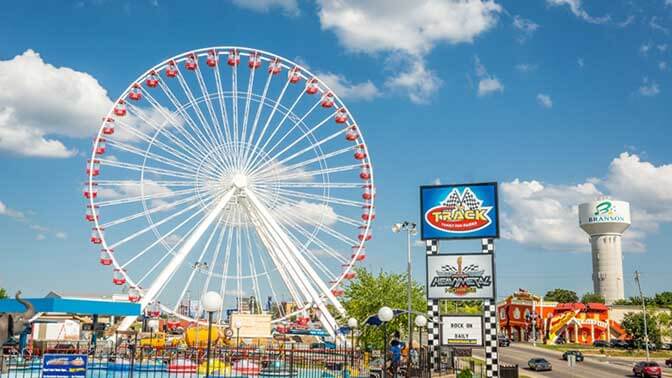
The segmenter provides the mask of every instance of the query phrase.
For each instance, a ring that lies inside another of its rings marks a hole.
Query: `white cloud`
[[[660,92],[659,86],[657,82],[653,81],[649,81],[649,80],[646,76],[643,80],[642,84],[639,88],[639,91],[640,95],[644,96],[651,97],[658,95]]]
[[[334,31],[342,44],[350,50],[371,53],[375,52],[400,50],[415,54],[424,53],[432,49],[435,44],[441,42],[455,43],[471,42],[480,34],[492,28],[496,25],[502,7],[492,0],[472,0],[450,1],[437,0],[395,1],[379,0],[366,2],[354,0],[319,0],[319,19],[323,29]]]
[[[516,70],[523,73],[526,73],[534,71],[538,68],[538,66],[533,64],[521,63],[522,64],[517,64],[515,67]]]
[[[672,6],[672,0],[665,0],[665,6]]]
[[[40,233],[36,235],[36,240],[41,241],[46,239],[46,236],[45,235]]]
[[[661,25],[657,22],[657,17],[655,16],[653,17],[652,17],[649,23],[649,25],[653,30],[660,31],[666,34],[669,34],[669,29]]]
[[[353,83],[343,76],[335,73],[328,72],[326,73],[317,73],[317,76],[322,80],[334,91],[336,95],[345,99],[370,101],[380,95],[378,88],[369,80],[359,83]]]
[[[549,95],[539,93],[541,94],[537,94],[536,98],[538,103],[543,107],[546,108],[552,108],[553,104],[551,97]]]
[[[539,27],[539,25],[530,20],[523,18],[516,14],[513,19],[513,24],[514,28],[518,30],[522,34],[518,38],[519,43],[524,43],[527,39],[531,38],[534,33]]]
[[[476,74],[479,79],[478,88],[478,96],[485,96],[497,92],[503,92],[504,88],[503,84],[495,77],[488,74],[487,70],[478,57],[475,57],[475,66]]]
[[[405,60],[409,63],[399,64],[399,66],[407,67],[407,70],[402,71],[396,76],[389,78],[385,83],[385,87],[405,93],[412,102],[419,104],[427,103],[438,90],[442,84],[442,80],[438,77],[434,71],[430,70],[426,67],[423,58],[409,57]],[[393,59],[394,62],[400,59]]]
[[[292,204],[283,204],[277,207],[273,210],[284,222],[289,223],[287,222],[316,225],[320,224],[327,225],[333,225],[337,220],[337,215],[332,207],[324,204],[309,202],[302,200]]]
[[[624,235],[624,249],[632,253],[646,250],[645,240],[648,233],[657,231],[660,224],[672,222],[672,193],[669,189],[672,185],[672,164],[656,166],[649,162],[641,161],[639,156],[625,152],[612,161],[604,179],[586,179],[584,183],[576,185],[550,185],[537,181],[521,181],[517,179],[511,182],[502,184],[502,197],[508,209],[503,213],[503,237],[525,244],[556,250],[588,250],[587,237],[578,227],[578,204],[595,199],[605,193],[615,199],[631,202],[632,226]]]
[[[271,9],[276,8],[282,9],[287,15],[295,16],[300,13],[298,4],[296,0],[231,0],[234,4],[242,8],[248,9],[254,11],[266,13],[270,11]]]
[[[182,236],[176,233],[173,233],[164,238],[163,241],[171,247],[175,246],[176,245],[181,241],[182,237]]]
[[[63,240],[67,239],[67,234],[64,232],[56,232],[55,235],[56,238],[59,239]]]
[[[648,44],[643,44],[641,45],[639,50],[642,55],[647,55],[649,51],[652,48],[652,44],[650,43],[646,43]]]
[[[587,22],[597,24],[602,24],[608,22],[611,18],[608,16],[598,17],[594,17],[588,14],[582,6],[582,0],[546,0],[547,4],[554,6],[562,6],[567,5],[570,9],[573,14]]]
[[[0,215],[4,216],[8,216],[8,217],[21,220],[25,218],[25,215],[21,212],[10,208],[6,206],[6,204],[1,201],[0,202]]]
[[[666,71],[668,69],[668,65],[667,62],[662,61],[658,63],[658,66],[661,71]]]
[[[625,20],[617,24],[619,27],[624,28],[628,26],[634,22],[635,18],[635,16],[631,15],[629,15]]]
[[[21,54],[7,61],[0,61],[0,99],[0,150],[24,156],[58,158],[73,157],[77,153],[52,136],[64,136],[78,138],[90,138],[102,117],[112,104],[105,89],[90,75],[65,67],[56,67],[43,61],[39,54],[30,49]]]
[[[578,58],[577,59],[577,63],[580,68],[583,68],[585,64],[584,59],[580,57]]]
[[[661,52],[665,52],[668,48],[668,44],[664,43],[665,44],[659,44],[656,46],[659,51]]]

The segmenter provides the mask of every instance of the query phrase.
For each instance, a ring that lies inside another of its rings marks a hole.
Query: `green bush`
[[[457,376],[457,378],[473,378],[473,374],[471,370],[468,368],[463,368]]]

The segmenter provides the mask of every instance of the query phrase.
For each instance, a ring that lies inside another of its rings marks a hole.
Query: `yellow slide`
[[[556,343],[558,338],[564,330],[568,323],[573,319],[574,319],[580,310],[576,310],[572,311],[570,310],[559,315],[555,316],[550,320],[549,329],[549,334],[548,338],[552,343]]]

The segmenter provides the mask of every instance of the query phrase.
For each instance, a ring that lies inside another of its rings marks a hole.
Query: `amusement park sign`
[[[420,187],[421,211],[421,236],[422,240],[433,239],[463,239],[486,238],[499,238],[497,192],[497,183],[479,183],[477,184],[469,184],[434,186],[424,186]]]
[[[476,254],[446,255],[427,255],[427,299],[490,299],[494,296],[493,273],[493,254],[488,254],[480,253]]]

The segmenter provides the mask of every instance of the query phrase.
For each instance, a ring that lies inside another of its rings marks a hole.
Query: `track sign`
[[[443,316],[441,319],[441,345],[455,347],[479,347],[483,346],[483,319],[481,315]]]
[[[428,299],[449,299],[453,300],[466,299],[494,299],[494,281],[493,254],[476,253],[474,254],[446,255],[427,255],[427,281],[426,286]]]

